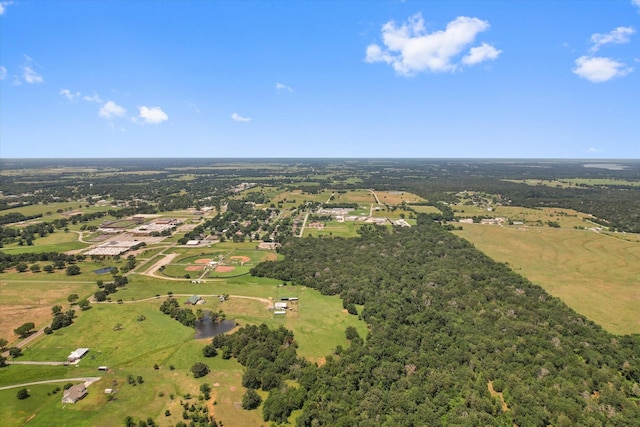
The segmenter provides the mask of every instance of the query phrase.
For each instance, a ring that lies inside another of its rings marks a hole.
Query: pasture
[[[557,208],[528,208],[512,206],[494,206],[491,211],[481,207],[469,205],[463,206],[453,206],[454,214],[456,218],[487,217],[501,217],[513,222],[521,222],[525,225],[544,225],[548,221],[556,222],[563,228],[575,228],[592,227],[597,226],[589,221],[590,215],[569,209]]]
[[[240,325],[266,323],[271,327],[282,325],[292,330],[299,345],[298,353],[312,361],[320,361],[338,345],[348,346],[344,333],[347,326],[355,326],[362,336],[366,336],[366,325],[355,316],[346,313],[339,298],[335,296],[324,296],[314,290],[299,286],[283,286],[280,281],[246,276],[232,280],[221,280],[195,285],[184,282],[170,282],[136,275],[128,286],[119,290],[113,297],[123,298],[124,304],[110,303],[93,304],[91,309],[79,313],[72,325],[41,338],[24,350],[23,360],[62,361],[75,347],[89,347],[90,351],[77,366],[47,366],[13,365],[0,371],[0,386],[30,381],[85,376],[102,376],[101,380],[89,387],[89,396],[74,405],[60,404],[61,392],[50,394],[57,384],[49,384],[30,387],[31,397],[23,401],[15,399],[16,389],[0,391],[0,398],[9,403],[0,410],[0,414],[8,425],[18,425],[35,414],[29,425],[44,426],[51,418],[69,425],[111,426],[130,415],[137,419],[151,417],[161,424],[180,422],[182,410],[179,403],[189,393],[197,402],[199,384],[206,382],[212,385],[212,397],[209,407],[226,426],[260,425],[261,411],[243,411],[238,407],[245,389],[241,386],[242,367],[233,360],[224,361],[221,357],[203,358],[201,349],[210,339],[194,340],[194,330],[184,326],[157,310],[165,297],[153,297],[170,287],[182,306],[186,295],[197,293],[205,296],[206,303],[197,308],[223,310],[227,318],[235,319]],[[269,304],[283,296],[299,297],[298,313],[275,318]],[[187,371],[197,361],[205,361],[213,371],[197,381]],[[113,387],[114,381],[118,384],[114,400],[109,401],[102,390]],[[135,386],[127,384],[127,375],[143,376],[144,382]],[[205,295],[231,294],[229,299],[221,303],[218,298]],[[108,365],[110,372],[97,372],[97,366]],[[164,414],[168,408],[171,414],[168,418]]]
[[[16,339],[13,330],[24,323],[33,322],[37,327],[45,325],[51,320],[51,308],[55,305],[68,306],[67,298],[70,294],[77,293],[81,299],[93,293],[95,286],[76,282],[61,282],[35,281],[27,283],[7,280],[0,280],[0,337],[12,342]]]
[[[471,242],[479,249],[497,261],[508,263],[514,270],[542,287],[551,294],[562,299],[570,307],[599,324],[612,333],[619,334],[640,333],[640,287],[640,246],[636,243],[626,241],[612,236],[585,230],[556,229],[545,227],[503,227],[490,225],[464,224],[463,230],[454,232]]]

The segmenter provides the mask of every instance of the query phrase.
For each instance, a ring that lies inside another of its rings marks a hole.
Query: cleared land
[[[0,391],[0,399],[8,403],[0,411],[6,425],[19,425],[35,414],[29,425],[44,426],[52,419],[64,425],[110,426],[130,415],[136,418],[152,417],[163,425],[172,425],[181,420],[180,400],[187,401],[186,395],[191,394],[193,403],[197,403],[199,385],[205,382],[212,385],[213,391],[210,407],[225,426],[261,425],[261,411],[242,411],[239,406],[244,392],[241,382],[243,368],[234,360],[222,360],[220,356],[204,359],[201,349],[209,340],[193,340],[194,330],[183,326],[158,310],[163,298],[124,304],[108,303],[95,305],[89,310],[80,314],[73,325],[44,337],[24,350],[23,360],[64,360],[71,350],[77,347],[89,347],[90,351],[76,367],[14,365],[0,370],[0,385],[58,378],[96,375],[98,366],[109,365],[110,371],[102,374],[102,380],[92,385],[86,398],[74,405],[60,404],[61,392],[51,394],[57,385],[50,384],[30,387],[32,397],[23,401],[15,399],[15,390]],[[344,333],[347,326],[355,326],[363,336],[366,332],[365,324],[343,310],[340,298],[323,296],[314,290],[296,286],[281,286],[278,280],[248,278],[231,283],[224,281],[203,285],[134,280],[136,284],[120,290],[113,296],[129,302],[171,285],[175,292],[206,294],[236,293],[251,297],[276,299],[283,296],[299,296],[298,316],[275,317],[267,304],[257,299],[233,297],[221,304],[218,298],[206,298],[206,303],[198,308],[224,311],[227,317],[235,319],[241,325],[264,322],[273,327],[280,325],[292,329],[299,344],[299,354],[313,361],[320,361],[338,345],[348,346]],[[213,372],[197,380],[187,373],[192,364],[201,361],[207,363]],[[143,376],[144,382],[135,386],[127,384],[127,375]],[[118,389],[113,401],[109,402],[104,392],[105,387]],[[181,304],[186,297],[176,297]],[[168,408],[171,414],[168,418],[164,414]],[[122,329],[113,330],[118,323]],[[146,319],[139,321],[141,314]],[[98,324],[100,333],[95,333]]]
[[[16,339],[13,330],[26,322],[34,322],[36,326],[44,324],[52,319],[51,308],[55,305],[60,305],[64,307],[68,305],[67,298],[69,294],[77,293],[81,299],[94,291],[95,286],[76,282],[52,283],[45,281],[26,283],[0,281],[0,336],[12,342]]]
[[[507,227],[473,224],[466,224],[456,234],[470,241],[479,249],[497,261],[509,263],[515,270],[563,301],[575,310],[603,326],[606,330],[617,334],[640,333],[640,246],[635,243],[590,231],[580,230],[553,229],[546,227]]]

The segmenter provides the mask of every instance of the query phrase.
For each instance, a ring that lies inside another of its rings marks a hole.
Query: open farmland
[[[469,180],[456,181],[455,172],[465,176],[467,163],[446,162],[446,168],[392,160],[388,169],[359,171],[351,161],[346,172],[338,161],[307,168],[303,161],[290,168],[287,164],[208,167],[173,166],[164,180],[160,164],[138,174],[95,174],[91,182],[127,181],[126,185],[107,187],[114,202],[112,215],[51,223],[56,232],[5,233],[0,278],[0,337],[22,345],[22,355],[7,356],[7,362],[61,362],[77,346],[91,349],[77,366],[11,364],[0,369],[0,416],[7,425],[46,425],[52,419],[65,425],[110,426],[131,417],[136,422],[150,418],[157,426],[177,426],[192,405],[227,426],[267,425],[279,393],[290,393],[280,407],[297,407],[277,425],[292,425],[318,415],[313,406],[327,398],[336,409],[351,402],[387,402],[398,416],[393,425],[438,425],[438,419],[465,424],[454,408],[432,419],[430,414],[458,401],[472,416],[492,413],[473,425],[491,425],[490,419],[506,425],[538,425],[525,411],[540,409],[535,402],[544,400],[549,414],[560,414],[581,398],[586,380],[602,393],[597,402],[587,401],[588,411],[572,410],[566,418],[578,422],[584,414],[604,417],[602,408],[632,399],[639,357],[634,333],[638,333],[639,234],[626,231],[635,227],[633,185],[624,188],[531,186],[502,178],[511,174],[491,163],[499,178],[475,189]],[[208,312],[236,321],[238,326],[218,340],[217,356],[205,358],[211,339],[195,339],[196,330],[175,320],[185,312],[158,310],[170,295],[194,317]],[[187,219],[184,224],[164,234],[147,237],[134,236],[125,228],[108,235],[95,228],[106,220],[131,227],[138,217]],[[81,248],[109,241],[143,241],[147,246],[115,256],[84,256]],[[101,377],[89,387],[89,395],[75,404],[60,404],[60,389],[70,378]],[[55,305],[76,310],[72,324],[44,335]],[[12,330],[32,320],[40,331],[29,342],[18,340]],[[332,419],[319,425],[366,425],[363,419],[346,424],[345,410],[321,411]],[[242,401],[252,386],[263,400],[256,410],[242,410]],[[29,386],[31,397],[17,400],[15,385],[39,380],[56,382]],[[624,426],[636,407],[624,404],[612,418]],[[84,311],[66,300],[71,293],[91,300],[91,308]],[[352,414],[380,413],[382,424],[391,422],[379,404],[360,410]],[[270,368],[266,360],[293,360],[293,348],[300,359],[288,367]],[[198,379],[190,371],[195,362],[205,362],[212,371]],[[496,264],[451,234],[452,230],[488,255],[509,265]],[[460,223],[461,219],[477,221],[504,218],[501,226]],[[61,190],[74,183],[81,174],[60,181]],[[548,397],[555,384],[562,384],[562,396]],[[452,390],[467,390],[478,399],[450,394]],[[208,399],[201,395],[200,386],[207,383],[212,389]],[[561,418],[549,415],[543,425],[558,425]],[[28,225],[15,222],[4,228],[26,230]],[[421,408],[418,412],[399,408],[402,402]],[[279,338],[271,344],[261,341],[274,332]],[[527,198],[544,191],[539,205]],[[584,191],[596,191],[594,201],[584,198]],[[256,385],[257,381],[273,381],[276,387]],[[296,395],[312,406],[298,407]],[[201,299],[195,306],[186,302],[195,295]],[[103,393],[108,388],[118,389],[114,395]],[[340,398],[321,394],[324,388]],[[30,222],[48,221],[54,214]],[[80,269],[68,276],[68,266]]]
[[[628,241],[586,230],[569,230],[534,227],[503,227],[490,225],[466,224],[456,234],[470,241],[478,248],[498,261],[507,263],[518,272],[544,288],[551,294],[560,298],[577,311],[584,314],[610,331],[617,334],[640,333],[640,319],[638,315],[640,307],[640,245]]]

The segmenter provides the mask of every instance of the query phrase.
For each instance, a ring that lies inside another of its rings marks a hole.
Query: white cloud
[[[633,0],[631,1],[633,5],[639,8],[640,8],[640,0]]]
[[[144,123],[151,124],[158,124],[164,121],[168,120],[168,115],[159,107],[149,107],[143,106],[139,108],[139,114],[138,118],[141,119]]]
[[[60,90],[59,94],[66,97],[69,101],[73,101],[79,97],[81,96],[80,92],[76,92],[74,93],[72,92],[68,89],[63,89],[61,90]]]
[[[42,76],[35,71],[32,66],[33,62],[33,59],[27,55],[24,55],[25,59],[25,62],[22,67],[23,73],[22,78],[26,83],[31,84],[41,83],[44,81]]]
[[[591,42],[594,44],[591,48],[591,52],[595,52],[599,50],[600,47],[606,44],[619,44],[628,43],[630,40],[630,36],[635,33],[635,29],[631,27],[618,27],[606,34],[602,34],[596,33],[591,36]]]
[[[606,57],[596,57],[582,56],[575,61],[576,67],[572,70],[575,74],[592,82],[597,83],[604,82],[616,77],[621,77],[626,75],[634,70],[625,64]]]
[[[88,102],[103,103],[104,101],[96,94],[90,96],[88,95],[83,96],[83,100]]]
[[[475,40],[477,34],[489,28],[489,23],[480,19],[461,16],[448,23],[444,31],[427,32],[421,14],[416,14],[405,23],[398,27],[394,21],[387,22],[381,29],[384,47],[374,44],[367,46],[365,61],[369,63],[382,62],[391,65],[398,74],[409,75],[424,71],[439,72],[455,71],[460,66],[456,62],[456,57],[470,44]],[[501,52],[486,43],[468,54],[466,64],[473,64],[486,60],[495,58]]]
[[[4,66],[0,66],[0,81],[5,79],[7,75],[7,70]]]
[[[275,86],[278,91],[283,91],[293,92],[293,89],[290,87],[282,83],[276,83]]]
[[[602,149],[594,147],[591,147],[586,150],[590,153],[596,153],[602,151]]]
[[[482,43],[480,46],[471,48],[468,54],[462,58],[462,62],[468,65],[472,65],[488,60],[496,60],[502,51],[486,43]]]
[[[114,117],[123,117],[126,113],[126,109],[118,105],[112,101],[108,101],[103,104],[99,111],[99,116],[106,119],[110,119]]]
[[[247,122],[251,121],[251,118],[249,117],[245,117],[241,116],[237,113],[234,112],[231,116],[232,120],[236,121],[237,122]]]
[[[5,2],[0,2],[0,15],[2,15],[4,14],[6,10],[6,6],[12,5],[13,1],[3,1]]]

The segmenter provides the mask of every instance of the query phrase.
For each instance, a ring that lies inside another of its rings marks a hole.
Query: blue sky
[[[640,0],[538,1],[365,1],[143,1],[98,1],[0,0],[0,157],[327,157],[640,158]]]

